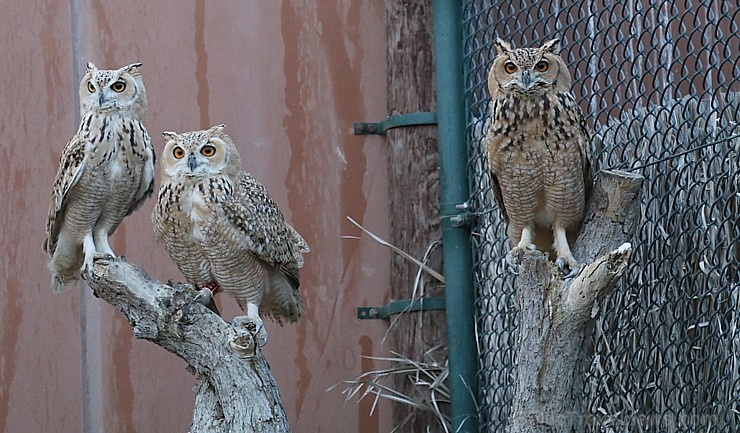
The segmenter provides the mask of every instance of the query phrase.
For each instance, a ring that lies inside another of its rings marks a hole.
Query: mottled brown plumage
[[[569,277],[578,273],[580,266],[571,253],[568,236],[573,240],[583,216],[587,195],[591,185],[591,171],[587,153],[589,135],[583,115],[571,92],[571,79],[565,63],[559,55],[560,45],[557,39],[546,42],[542,47],[514,49],[499,38],[496,42],[497,54],[490,72],[488,83],[492,101],[491,121],[487,135],[487,143],[494,195],[508,225],[507,232],[513,247],[506,259],[512,265],[517,264],[518,251],[525,248],[535,248],[547,252],[550,246],[539,239],[551,239],[557,258],[556,263]]]
[[[307,244],[297,231],[290,226],[265,188],[250,175],[242,170],[238,151],[220,124],[208,130],[182,133],[164,133],[166,141],[162,158],[162,183],[152,217],[156,239],[163,243],[171,257],[188,281],[199,289],[216,288],[232,295],[260,331],[260,339],[266,340],[266,335],[258,314],[264,314],[280,322],[298,320],[302,312],[299,269],[303,264],[302,254],[309,251]]]
[[[65,285],[78,280],[82,271],[91,266],[94,253],[114,254],[108,243],[108,239],[125,217],[140,207],[153,191],[153,169],[155,158],[150,139],[142,121],[147,105],[145,88],[139,70],[140,64],[132,64],[117,70],[100,70],[88,62],[86,73],[79,86],[81,122],[77,132],[64,148],[52,192],[47,221],[44,249],[51,257],[49,267],[52,273],[52,288],[55,293],[61,291]]]

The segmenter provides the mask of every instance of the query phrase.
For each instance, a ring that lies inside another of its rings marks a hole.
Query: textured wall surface
[[[388,432],[389,407],[384,405],[369,417],[370,402],[345,404],[343,395],[327,388],[374,366],[361,355],[386,355],[388,348],[380,344],[386,327],[381,321],[358,322],[354,317],[356,306],[387,302],[389,251],[368,240],[341,239],[342,235],[360,235],[344,218],[349,215],[384,238],[388,232],[386,155],[382,139],[352,136],[352,121],[380,119],[385,115],[385,32],[383,3],[361,0],[297,1],[264,2],[185,0],[115,2],[108,0],[34,1],[1,0],[0,41],[4,59],[0,66],[0,193],[4,203],[0,213],[0,432],[187,432],[191,418],[193,377],[186,371],[184,362],[149,342],[135,340],[128,324],[112,307],[93,297],[83,284],[55,296],[51,293],[45,255],[41,249],[50,190],[61,150],[78,125],[76,90],[87,60],[109,69],[140,60],[150,102],[145,122],[159,155],[162,145],[161,132],[199,129],[223,122],[240,151],[244,168],[266,185],[290,222],[306,237],[311,249],[302,273],[302,291],[308,314],[299,324],[283,327],[267,322],[270,341],[264,350],[279,384],[290,422],[296,432]],[[153,199],[125,221],[111,241],[114,250],[161,280],[183,280],[162,247],[154,243],[150,221]],[[217,301],[227,320],[239,313],[234,300],[220,294]]]

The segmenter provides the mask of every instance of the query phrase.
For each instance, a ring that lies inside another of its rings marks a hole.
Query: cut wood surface
[[[136,338],[149,340],[185,360],[189,369],[196,377],[194,414],[190,433],[252,432],[281,433],[290,431],[277,386],[261,350],[255,346],[252,332],[240,326],[234,327],[199,303],[192,303],[196,293],[189,285],[166,285],[153,279],[137,266],[123,260],[97,255],[92,272],[86,275],[86,280],[96,296],[112,305],[127,318],[133,329]]]

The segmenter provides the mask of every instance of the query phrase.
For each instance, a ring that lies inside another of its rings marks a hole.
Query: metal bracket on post
[[[470,226],[474,216],[470,209],[471,205],[467,202],[447,205],[442,205],[441,210],[441,216],[444,227],[463,227]]]
[[[354,123],[354,135],[370,135],[375,134],[382,135],[388,130],[394,128],[407,126],[426,125],[432,125],[437,124],[437,117],[435,112],[415,112],[403,114],[392,115],[379,122],[374,123],[370,122],[358,122]]]
[[[357,319],[384,319],[396,314],[407,312],[441,310],[445,309],[445,297],[436,297],[434,298],[422,298],[410,300],[401,300],[392,302],[385,306],[377,307],[361,307],[357,308]]]

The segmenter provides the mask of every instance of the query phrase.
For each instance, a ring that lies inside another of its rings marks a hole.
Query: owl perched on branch
[[[302,301],[298,290],[300,283],[299,269],[303,264],[302,254],[309,251],[306,242],[294,228],[290,226],[265,188],[250,175],[241,169],[240,155],[231,139],[223,132],[224,124],[206,130],[182,133],[164,132],[165,144],[162,159],[162,182],[152,217],[156,239],[164,244],[170,256],[188,281],[200,290],[199,299],[206,304],[213,293],[220,290],[234,296],[257,332],[258,343],[263,344],[268,340],[259,314],[264,314],[278,321],[297,321],[302,313]]]
[[[53,187],[48,215],[44,250],[51,256],[52,290],[59,293],[65,285],[78,280],[82,272],[91,267],[93,256],[96,252],[115,256],[107,240],[124,218],[140,207],[153,191],[153,171],[155,157],[149,136],[142,122],[147,107],[146,90],[139,70],[141,63],[132,64],[116,70],[101,70],[89,62],[79,88],[81,122],[77,132],[67,144],[61,155],[59,167]]]
[[[571,77],[564,61],[559,55],[560,47],[558,38],[548,41],[538,48],[515,48],[498,38],[495,43],[497,53],[489,74],[488,85],[492,100],[492,114],[487,136],[487,144],[494,195],[508,225],[507,234],[513,247],[507,255],[507,261],[512,267],[518,264],[519,252],[527,248],[549,251],[551,245],[557,257],[556,264],[567,277],[575,276],[582,266],[574,258],[569,245],[576,235],[584,213],[586,200],[593,180],[587,152],[589,137],[584,117],[571,91]]]

